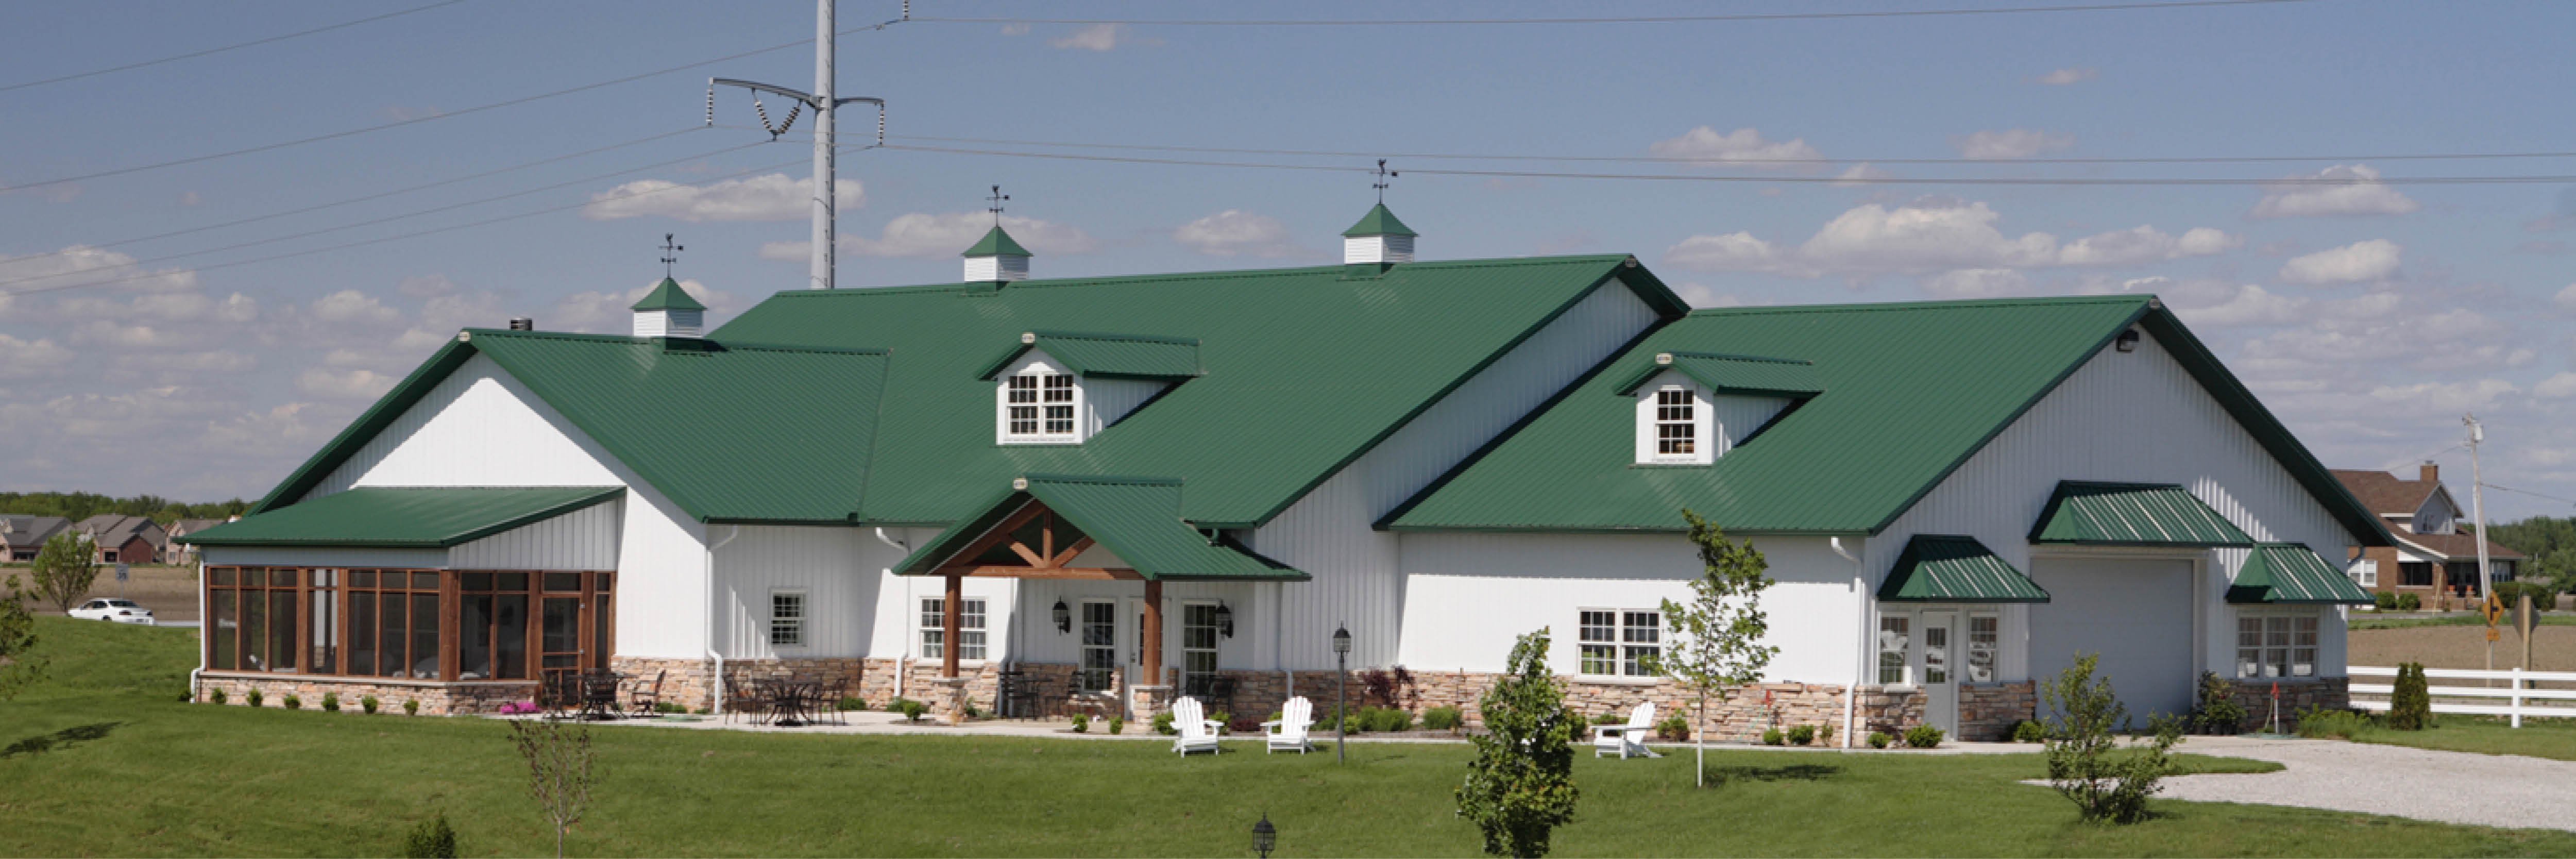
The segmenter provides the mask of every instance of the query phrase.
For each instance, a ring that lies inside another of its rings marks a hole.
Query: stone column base
[[[926,702],[930,705],[932,713],[952,725],[962,724],[966,720],[965,708],[967,701],[966,692],[968,677],[941,677],[928,679],[925,686]]]
[[[1141,721],[1150,721],[1153,717],[1169,710],[1173,699],[1174,686],[1166,685],[1140,685],[1130,687],[1129,706],[1134,719]]]

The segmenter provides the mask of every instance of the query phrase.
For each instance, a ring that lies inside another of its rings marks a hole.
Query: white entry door
[[[1957,733],[1957,663],[1958,645],[1956,637],[1958,614],[1951,611],[1925,611],[1922,616],[1916,672],[1927,695],[1925,721],[1951,735]]]

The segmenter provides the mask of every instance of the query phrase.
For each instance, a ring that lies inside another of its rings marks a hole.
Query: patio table
[[[796,682],[782,682],[772,685],[772,726],[787,727],[813,724],[812,707],[819,695],[820,683]]]

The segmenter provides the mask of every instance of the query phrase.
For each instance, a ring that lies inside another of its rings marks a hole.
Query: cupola
[[[645,297],[630,308],[633,312],[633,337],[701,337],[705,306],[687,293],[675,279],[666,276]]]
[[[980,240],[963,253],[963,281],[968,282],[999,282],[1024,280],[1028,277],[1030,252],[1014,240],[997,222]]]
[[[1382,272],[1388,266],[1413,261],[1416,233],[1400,221],[1381,201],[1354,225],[1343,233],[1346,265],[1373,267]]]

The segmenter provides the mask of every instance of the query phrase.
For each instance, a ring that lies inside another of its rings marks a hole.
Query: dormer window
[[[1123,419],[1187,379],[1200,375],[1197,340],[1182,338],[1027,331],[978,377],[996,383],[996,442],[1000,444],[1080,444]]]
[[[1656,393],[1657,401],[1655,423],[1658,457],[1692,457],[1696,455],[1697,427],[1695,417],[1696,398],[1690,390],[1676,386],[1659,389]]]
[[[1616,392],[1634,398],[1636,414],[1635,463],[1639,465],[1708,465],[1717,461],[1799,403],[1822,392],[1812,364],[1799,360],[1669,352],[1655,354],[1653,364],[1638,368]]]
[[[1082,440],[1080,413],[1082,389],[1078,377],[1058,366],[1044,353],[1033,352],[1004,379],[1000,442],[1004,444],[1054,444],[1077,443]]]

